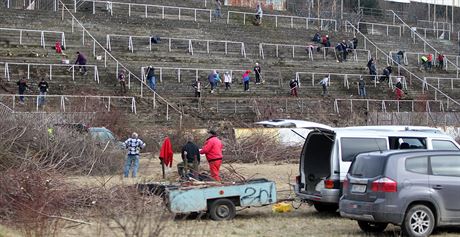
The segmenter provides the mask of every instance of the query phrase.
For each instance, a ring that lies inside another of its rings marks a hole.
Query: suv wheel
[[[326,212],[331,213],[335,213],[337,211],[338,207],[337,205],[333,204],[315,203],[314,202],[314,206],[317,211],[321,213]]]
[[[383,232],[386,228],[388,224],[389,223],[379,223],[363,221],[357,221],[359,226],[362,231],[366,232],[370,232],[374,233]]]
[[[435,225],[435,219],[431,209],[424,205],[415,205],[410,208],[406,213],[403,225],[401,227],[404,234],[408,236],[415,237],[429,236],[433,230]]]

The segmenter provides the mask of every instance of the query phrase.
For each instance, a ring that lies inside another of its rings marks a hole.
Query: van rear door
[[[309,194],[314,194],[319,192],[322,188],[323,182],[331,173],[331,169],[332,165],[331,160],[331,155],[335,142],[335,132],[332,130],[321,128],[308,128],[312,130],[306,138],[300,159],[299,169],[300,173],[300,177],[299,192]]]

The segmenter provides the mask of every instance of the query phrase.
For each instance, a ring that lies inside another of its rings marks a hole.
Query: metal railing
[[[372,103],[379,107],[379,111],[386,112],[391,109],[387,108],[393,106],[392,110],[396,112],[421,112],[416,109],[417,104],[422,104],[425,111],[430,112],[432,111],[432,104],[439,104],[439,111],[442,112],[444,111],[444,105],[442,101],[436,100],[388,100],[366,99],[335,99],[334,104],[334,113],[340,114],[341,109],[339,109],[340,102],[349,102],[349,106],[347,106],[352,114],[354,110],[353,104],[360,104],[364,103],[366,104],[365,108],[368,113],[370,111],[370,107]],[[358,106],[358,109],[361,110],[362,106]]]
[[[368,26],[370,26],[370,34],[372,35],[376,34],[377,31],[375,29],[376,27],[381,28],[383,28],[382,27],[386,29],[386,36],[389,36],[390,34],[390,28],[396,29],[400,38],[402,35],[402,27],[399,25],[393,25],[380,23],[364,22],[358,22],[358,28],[361,29],[361,25]]]
[[[192,56],[194,53],[194,48],[193,43],[204,43],[206,46],[206,52],[208,55],[211,51],[210,48],[210,44],[221,44],[224,48],[223,50],[226,56],[229,52],[229,46],[233,45],[237,45],[238,49],[240,55],[246,58],[246,51],[244,42],[231,41],[223,40],[209,40],[201,39],[179,38],[161,38],[162,41],[167,40],[168,42],[168,51],[171,52],[174,42],[186,42],[188,45],[188,51]],[[128,48],[133,54],[134,48],[133,38],[145,38],[149,46],[149,50],[152,51],[152,36],[136,36],[128,35],[108,34],[106,37],[106,48],[110,51],[112,51],[111,40],[116,37],[119,38],[128,38]]]
[[[394,59],[384,51],[381,49],[373,42],[369,39],[352,24],[350,22],[346,21],[347,27],[351,27],[355,36],[357,32],[364,40],[364,42],[368,42],[370,44],[375,47],[375,58],[379,57],[378,56],[378,52],[380,52],[384,57],[388,59],[393,60],[394,63],[396,63]],[[427,83],[426,86],[433,89],[434,93],[435,100],[438,100],[439,95],[443,96],[446,100],[446,103],[448,109],[450,105],[451,104],[459,106],[460,106],[460,103],[458,102],[442,91],[431,85],[431,84]],[[402,69],[403,70],[409,74],[409,79],[414,78],[418,80],[421,84],[423,83],[423,79],[419,77],[415,74],[410,71],[404,66],[400,64],[398,64],[398,71],[399,73]]]
[[[167,14],[164,10],[172,10],[177,11],[177,20],[184,20],[184,12],[193,12],[193,16],[185,15],[185,17],[191,19],[196,22],[198,18],[197,19],[197,14],[201,13],[205,13],[207,19],[209,19],[209,22],[212,22],[212,14],[213,10],[209,9],[194,8],[173,6],[155,5],[149,4],[133,3],[117,2],[107,1],[85,0],[81,0],[84,2],[90,2],[92,5],[92,11],[94,15],[96,12],[96,4],[102,4],[105,9],[109,11],[110,15],[113,15],[114,11],[113,6],[124,6],[128,8],[128,17],[132,17],[132,11],[142,7],[142,12],[140,16],[145,18],[154,17],[160,12],[160,18],[165,19],[166,15],[170,15],[171,13]],[[78,1],[74,0],[74,13],[77,9],[77,2]],[[157,11],[153,10],[157,8]],[[149,8],[151,10],[149,13]]]
[[[0,28],[0,32],[3,31],[14,31],[19,33],[19,44],[22,45],[24,36],[23,33],[39,33],[40,35],[40,46],[44,48],[46,47],[45,34],[56,34],[60,35],[60,38],[61,44],[64,48],[66,47],[65,34],[64,32],[60,31],[40,30],[25,29],[13,28]]]
[[[427,85],[428,81],[435,81],[438,89],[441,89],[441,82],[447,81],[449,84],[450,89],[452,90],[455,88],[460,88],[460,78],[453,78],[435,77],[423,77],[424,81],[423,86],[422,86],[424,90],[428,90],[428,89]],[[456,84],[458,85],[454,85],[454,82],[458,83]]]
[[[288,28],[295,28],[295,26],[300,26],[300,28],[311,29],[316,26],[317,29],[324,30],[328,29],[331,24],[332,26],[332,30],[337,31],[337,21],[334,19],[317,18],[303,17],[287,15],[263,14],[263,18],[275,18],[275,27],[278,27],[280,24],[279,19],[289,19]],[[227,11],[227,24],[230,24],[230,19],[232,14],[235,15],[243,15],[243,24],[246,24],[247,15],[255,17],[255,13],[235,11]]]
[[[113,104],[117,101],[128,104],[131,112],[137,114],[136,101],[135,97],[117,96],[91,96],[69,95],[30,95],[8,94],[0,94],[0,100],[14,112],[34,111],[39,112],[43,110],[42,105],[46,105],[46,111],[50,113],[52,109],[56,109],[62,112],[94,112],[94,110],[99,111],[111,111],[113,107],[120,107]],[[21,97],[25,98],[23,103],[17,102]]]
[[[195,81],[197,81],[200,77],[200,72],[202,72],[206,73],[206,75],[214,71],[214,70],[218,72],[224,72],[228,71],[229,73],[232,77],[234,80],[234,75],[237,71],[237,73],[241,73],[241,75],[248,70],[240,69],[222,69],[216,68],[212,69],[204,68],[192,68],[170,67],[161,67],[153,66],[158,73],[158,80],[163,83],[163,76],[165,73],[165,71],[174,71],[174,75],[176,75],[177,82],[181,84],[181,78],[183,73],[186,72],[194,72],[195,74]],[[147,66],[143,66],[145,67],[141,67],[141,78],[146,81],[146,74]]]
[[[410,52],[404,51],[404,55],[401,59],[403,64],[408,65],[409,63],[409,59],[408,54],[409,56],[411,55],[415,56],[415,59],[417,63],[417,65],[421,65],[421,56],[425,56],[429,53],[427,52]],[[454,55],[443,55],[444,57],[444,61],[448,60],[452,62],[455,61],[455,65],[458,66],[460,61],[460,56]],[[437,52],[433,52],[429,54],[433,55],[432,64],[433,68],[437,63],[439,63],[437,59],[438,57]],[[397,57],[398,52],[394,51],[389,51],[389,55],[393,58]],[[447,63],[443,63],[443,69],[447,71],[450,69],[450,68]],[[459,68],[454,68],[454,72],[456,70],[457,78],[460,72]],[[388,58],[387,63],[390,64],[394,61]]]
[[[7,8],[20,8],[29,10],[42,9],[47,9],[52,8],[54,12],[58,10],[58,0],[32,0],[34,1],[28,0],[22,0],[24,1],[18,0],[4,0],[5,6]]]
[[[376,87],[380,77],[385,77],[385,75],[380,75],[358,74],[335,73],[311,72],[297,72],[295,77],[301,87],[301,81],[303,81],[301,75],[308,75],[311,80],[311,85],[314,86],[322,79],[327,76],[329,79],[328,84],[331,85],[333,79],[331,76],[338,78],[343,78],[343,86],[349,89],[350,87],[350,80],[354,79],[358,80],[362,79],[360,78],[373,80],[372,84]],[[400,79],[404,89],[407,89],[407,82],[405,76],[394,76],[390,75],[388,82],[388,87],[393,88],[396,81]]]
[[[50,80],[54,79],[53,78],[53,72],[55,72],[54,68],[58,67],[59,68],[65,68],[65,70],[69,73],[71,73],[72,80],[74,81],[75,79],[75,68],[78,67],[84,67],[93,68],[94,73],[93,77],[95,82],[96,81],[99,85],[100,82],[98,69],[96,65],[86,65],[54,64],[31,63],[6,62],[0,62],[0,65],[4,65],[4,74],[8,81],[10,81],[11,77],[11,66],[16,66],[20,68],[26,67],[26,73],[27,79],[30,79],[31,73],[30,74],[31,67],[38,68],[38,67],[45,68],[49,70],[48,75]]]
[[[296,57],[296,49],[300,48],[302,53],[298,54],[297,55],[302,55],[306,56],[309,60],[314,60],[314,49],[320,49],[322,53],[324,59],[326,59],[328,52],[333,52],[334,59],[337,59],[337,53],[335,47],[320,47],[312,45],[293,45],[285,44],[263,43],[259,43],[259,56],[263,59],[265,59],[265,55],[264,46],[269,46],[275,48],[275,57],[279,57],[280,53],[280,48],[287,48],[291,50],[291,54],[292,58]],[[354,61],[367,61],[371,58],[371,54],[369,50],[361,49],[348,49],[352,53],[351,57]],[[365,55],[365,60],[359,60],[357,55]],[[360,54],[361,51],[364,54]]]
[[[166,104],[166,118],[168,121],[170,117],[169,114],[169,108],[171,107],[175,112],[179,114],[180,118],[179,123],[179,127],[182,127],[182,117],[183,119],[182,113],[178,108],[159,95],[149,87],[147,85],[145,81],[144,81],[133,73],[113,56],[107,49],[105,49],[103,45],[99,43],[83,25],[72,13],[62,1],[59,1],[63,7],[63,12],[64,10],[71,16],[72,22],[72,29],[73,31],[74,22],[76,22],[78,26],[82,29],[83,45],[85,40],[84,39],[85,35],[88,35],[93,41],[93,49],[97,44],[104,52],[104,61],[105,67],[107,64],[107,59],[108,57],[116,63],[116,76],[119,72],[119,67],[125,69],[128,75],[128,81],[133,77],[140,83],[140,95],[142,98],[143,92],[145,86],[149,92],[153,94],[154,108],[156,108],[156,101],[158,100]],[[62,15],[62,20],[64,20],[64,12]],[[128,88],[130,88],[130,84],[129,82]]]
[[[411,27],[412,31],[411,30],[411,34],[413,34],[413,32],[423,32],[424,38],[427,38],[428,35],[432,35],[436,38],[439,39],[443,38],[441,39],[451,40],[451,34],[452,34],[451,30],[447,29],[441,29],[437,28],[435,29],[431,28],[415,27]],[[446,35],[447,33],[447,37]]]
[[[427,51],[427,47],[431,48],[437,55],[441,53],[428,42],[427,41],[426,39],[421,36],[413,29],[393,11],[391,9],[390,12],[392,12],[393,16],[393,23],[395,23],[397,19],[398,20],[399,20],[403,26],[409,30],[410,30],[411,34],[411,38],[412,38],[415,45],[416,41],[416,38],[420,39],[423,43],[423,51],[425,52]],[[458,71],[459,67],[450,60],[446,58],[445,59],[445,64],[450,64],[454,66],[454,68]]]
[[[442,29],[451,29],[451,23],[449,22],[432,21],[428,20],[417,20],[417,25],[421,24],[424,28]]]

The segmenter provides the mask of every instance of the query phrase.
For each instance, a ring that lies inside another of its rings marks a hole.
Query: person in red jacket
[[[209,165],[211,176],[214,180],[219,181],[221,181],[221,178],[219,174],[223,156],[222,153],[223,145],[219,138],[217,136],[217,132],[214,130],[209,130],[208,134],[212,135],[208,138],[207,138],[201,150],[200,149],[200,154],[205,154]]]

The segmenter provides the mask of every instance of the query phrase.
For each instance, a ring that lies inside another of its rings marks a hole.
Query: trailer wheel
[[[235,217],[236,213],[236,209],[234,204],[231,200],[227,199],[223,198],[225,199],[218,199],[212,202],[209,209],[209,212],[211,219],[218,221],[227,220],[233,219]]]

